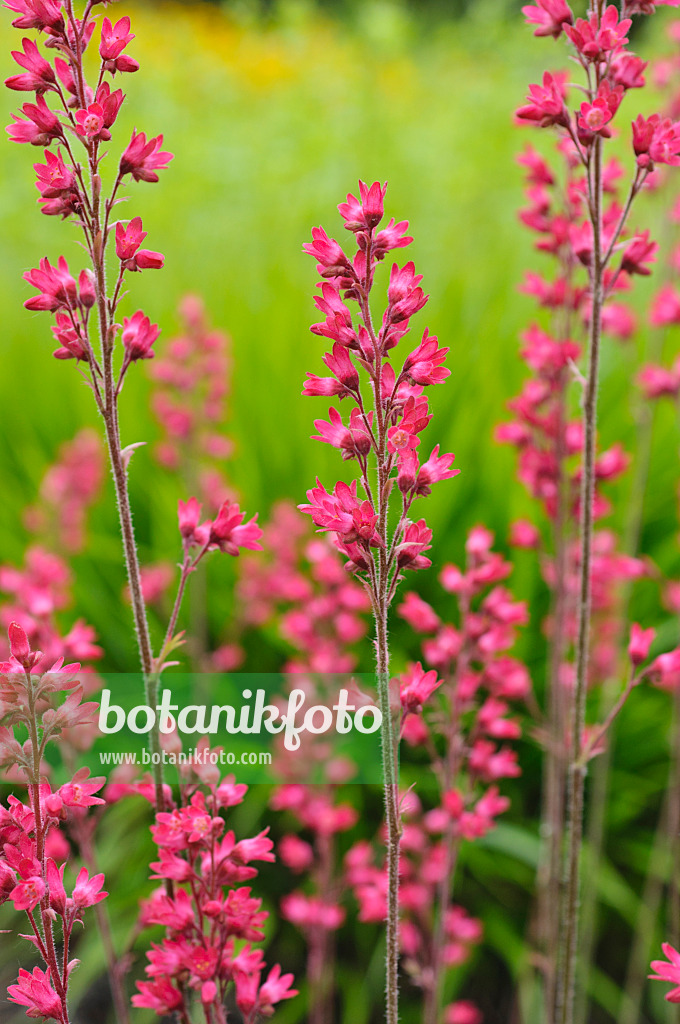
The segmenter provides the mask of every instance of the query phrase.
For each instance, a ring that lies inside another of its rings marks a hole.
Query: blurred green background
[[[299,502],[317,474],[329,486],[340,472],[337,452],[310,440],[313,418],[325,414],[324,400],[299,397],[306,371],[322,372],[323,342],[307,330],[314,318],[315,264],[301,249],[316,223],[339,237],[342,230],[336,206],[361,178],[388,180],[387,215],[409,220],[415,242],[409,251],[432,299],[418,319],[450,347],[451,379],[431,395],[434,414],[426,442],[455,452],[461,477],[439,486],[422,510],[435,531],[434,568],[416,583],[446,617],[435,575],[445,561],[460,558],[468,528],[483,520],[504,544],[510,521],[536,511],[515,478],[515,454],[493,442],[493,429],[526,375],[518,353],[518,333],[535,315],[534,302],[516,291],[525,268],[543,268],[516,219],[523,192],[515,155],[534,134],[514,128],[511,113],[546,66],[564,66],[564,50],[551,40],[534,40],[511,2],[329,2],[122,3],[113,12],[133,16],[133,52],[143,69],[123,82],[129,101],[123,108],[111,147],[116,153],[132,127],[164,135],[176,158],[157,186],[134,185],[119,216],[143,215],[149,246],[166,254],[166,270],[132,280],[126,314],[140,307],[171,336],[177,326],[176,303],[188,290],[202,295],[214,322],[232,335],[235,367],[229,431],[237,446],[228,471],[246,509],[263,517],[280,497]],[[21,308],[31,291],[20,276],[43,256],[65,255],[79,269],[81,253],[72,227],[39,215],[27,147],[0,146],[0,257],[1,563],[20,564],[27,541],[22,519],[59,444],[96,419],[90,393],[80,384],[75,365],[53,360],[48,317]],[[608,807],[609,841],[598,884],[601,903],[598,968],[590,977],[594,1023],[617,1020],[620,983],[631,938],[638,928],[642,882],[666,778],[668,701],[650,691],[622,715]],[[514,990],[530,971],[524,933],[535,864],[540,758],[528,742],[523,748],[524,781],[513,786],[513,810],[487,842],[471,847],[463,865],[461,900],[485,920],[486,944],[455,977],[455,989],[480,1001],[489,1022],[522,1020]],[[77,607],[96,626],[111,671],[135,668],[127,610],[120,600],[123,577],[112,489],[95,511],[89,549],[75,559]],[[679,569],[676,535],[677,434],[673,410],[658,409],[642,547],[670,575]],[[130,484],[143,562],[175,557],[177,499],[185,496],[178,480],[156,466],[149,448],[136,452]],[[608,342],[602,358],[601,442],[634,446],[637,399],[630,382],[649,341],[644,326],[629,345]],[[366,928],[349,943],[342,982],[347,1024],[380,1019],[381,959],[377,929]],[[117,847],[104,855],[117,895],[118,931],[131,927],[149,859],[126,863],[117,827],[134,843],[145,819],[117,808],[108,827]],[[532,622],[520,647],[541,689],[544,649],[541,625],[548,602],[533,556],[519,554],[512,588],[531,603]],[[124,444],[158,438],[143,365],[128,377],[122,404]],[[210,614],[215,635],[232,614],[233,565],[211,565]],[[656,585],[647,581],[634,594],[634,615],[646,625],[662,622]],[[300,974],[303,955],[291,929],[276,935],[274,953]],[[638,38],[644,56],[663,50],[664,15],[657,15]],[[631,499],[631,473],[613,491],[612,525],[622,527]],[[255,829],[267,795],[255,790],[239,825]],[[652,990],[642,1021],[664,1021],[663,985]],[[639,205],[640,226],[660,225],[663,213],[653,196]],[[380,813],[378,795],[356,791],[369,821]],[[397,662],[415,651],[414,641],[396,627]],[[272,652],[257,644],[249,668],[271,668]],[[263,883],[273,901],[279,884],[275,871],[264,869]],[[283,1024],[301,1019],[297,1000],[279,1012]],[[642,281],[633,300],[642,309],[652,286]],[[5,45],[0,60],[4,78],[13,66]],[[2,95],[7,122],[17,96]],[[416,1022],[418,1013],[407,1007],[404,1020]],[[675,625],[667,620],[666,635],[672,643]]]

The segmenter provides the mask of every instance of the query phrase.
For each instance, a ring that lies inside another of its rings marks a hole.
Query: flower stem
[[[588,369],[583,402],[584,445],[580,517],[580,556],[578,600],[578,632],[576,654],[576,681],[572,697],[570,751],[568,774],[568,809],[565,867],[565,885],[560,917],[560,939],[556,1015],[557,1024],[573,1024],[579,917],[580,864],[583,826],[583,812],[586,766],[581,759],[581,746],[585,720],[588,675],[591,604],[591,565],[593,530],[593,507],[595,476],[597,394],[603,297],[602,219],[602,140],[598,136],[593,142],[590,208],[593,231],[592,279],[592,305],[589,334]]]
[[[381,738],[385,806],[388,836],[387,841],[388,889],[386,967],[386,1024],[397,1024],[398,1018],[399,907],[399,861],[400,833],[398,779],[395,736],[392,723],[389,693],[389,655],[387,629],[387,606],[382,602],[376,609],[376,629],[377,675],[379,702],[382,715]]]

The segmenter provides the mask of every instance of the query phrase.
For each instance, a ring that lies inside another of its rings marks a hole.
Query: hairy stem
[[[590,207],[593,230],[592,281],[592,304],[589,332],[588,369],[583,402],[584,447],[580,516],[580,555],[578,601],[578,630],[576,652],[576,677],[571,709],[570,757],[568,770],[567,835],[564,878],[565,886],[560,915],[560,944],[558,952],[558,982],[556,998],[556,1021],[560,1024],[573,1024],[580,899],[580,870],[586,766],[581,762],[580,751],[585,722],[589,656],[589,638],[591,607],[591,565],[593,530],[593,508],[595,473],[597,394],[603,296],[602,225],[602,140],[598,136],[593,142]]]

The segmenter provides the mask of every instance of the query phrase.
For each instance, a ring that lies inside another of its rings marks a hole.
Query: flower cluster
[[[232,495],[215,464],[231,456],[232,445],[221,429],[225,418],[231,365],[229,336],[209,325],[203,304],[198,297],[189,295],[182,300],[179,309],[182,326],[182,333],[168,341],[161,356],[151,364],[150,372],[155,384],[152,400],[152,408],[162,428],[163,436],[156,449],[156,456],[163,466],[181,471],[193,480],[203,499],[216,506]]]
[[[314,229],[305,250],[317,260],[317,270],[322,278],[321,293],[315,301],[325,320],[312,326],[312,332],[333,341],[332,350],[323,357],[333,376],[322,378],[310,373],[303,393],[307,395],[348,398],[352,408],[346,424],[336,408],[329,410],[329,420],[316,420],[317,439],[338,448],[344,459],[357,460],[363,497],[358,494],[357,483],[338,482],[330,493],[319,483],[308,492],[309,503],[301,506],[319,528],[330,532],[352,568],[366,583],[377,599],[379,573],[391,580],[386,592],[389,602],[403,570],[424,568],[431,563],[424,555],[432,536],[424,521],[410,522],[408,515],[414,499],[429,493],[432,483],[455,476],[452,455],[439,455],[438,445],[427,460],[421,462],[417,450],[431,417],[424,388],[443,381],[451,373],[442,366],[447,353],[427,331],[397,372],[390,359],[392,351],[409,332],[411,319],[428,301],[413,263],[391,266],[387,304],[379,330],[374,328],[369,302],[377,267],[390,250],[407,246],[413,240],[405,234],[409,224],[392,220],[382,229],[385,187],[360,183],[360,200],[351,195],[339,207],[346,229],[356,236],[357,250],[351,261],[340,245],[321,228]],[[395,483],[401,498],[402,516],[388,544],[386,510]],[[368,407],[362,393],[360,369],[365,372],[375,407]],[[354,320],[346,301],[358,303],[359,321]],[[371,455],[375,458],[378,480],[371,483]]]
[[[130,32],[130,19],[126,16],[114,24],[106,17],[101,25],[97,87],[88,86],[84,73],[83,54],[92,44],[96,24],[90,4],[82,20],[75,19],[71,3],[8,5],[31,13],[14,21],[15,28],[37,28],[45,32],[52,61],[28,37],[22,40],[22,49],[11,54],[24,72],[5,80],[10,90],[35,93],[35,103],[26,102],[7,130],[12,141],[45,149],[44,162],[34,164],[43,214],[76,219],[82,229],[95,271],[84,270],[75,278],[63,256],[53,266],[47,258],[24,277],[39,293],[25,303],[28,309],[49,311],[55,315],[54,333],[59,346],[54,355],[60,359],[75,359],[88,367],[92,387],[102,410],[112,398],[106,387],[106,363],[119,330],[124,351],[117,391],[131,362],[151,357],[159,329],[140,311],[124,319],[122,327],[114,321],[125,273],[163,267],[163,255],[141,247],[146,235],[140,218],[114,224],[111,217],[120,189],[128,175],[137,180],[158,181],[157,171],[167,166],[172,155],[162,151],[162,136],[149,140],[143,132],[135,133],[121,157],[112,193],[102,206],[100,164],[125,98],[121,89],[112,90],[108,76],[137,71],[140,65],[124,51],[134,37]],[[107,307],[97,271],[111,231],[115,233],[115,248],[119,266],[113,297]],[[99,320],[102,347],[101,361],[95,354],[91,337],[90,313],[95,304],[107,318]],[[93,191],[87,187],[81,153],[94,183]]]
[[[154,1009],[159,1016],[178,1013],[182,1020],[190,1020],[192,1003],[202,1006],[207,1021],[226,1022],[225,998],[233,987],[235,1002],[246,1024],[271,1016],[277,1003],[296,995],[291,974],[282,974],[277,964],[265,976],[262,950],[253,946],[264,939],[263,927],[268,915],[248,884],[257,874],[253,861],[274,862],[273,844],[265,831],[250,839],[237,841],[234,832],[226,829],[224,813],[243,801],[247,788],[230,777],[221,778],[212,766],[194,766],[203,778],[182,784],[182,803],[156,815],[152,832],[159,859],[151,865],[154,877],[170,884],[155,891],[142,908],[142,924],[164,926],[166,936],[148,952],[147,980],[136,983],[139,990],[132,1005]]]
[[[94,432],[85,427],[71,440],[60,447],[57,461],[48,470],[40,485],[40,502],[25,511],[25,522],[31,532],[45,536],[54,532],[54,545],[62,547],[70,553],[77,553],[84,547],[86,536],[85,530],[87,513],[100,494],[104,476],[103,453],[100,440]]]
[[[28,804],[11,795],[0,814],[0,903],[11,902],[15,910],[27,914],[30,932],[27,936],[44,964],[31,972],[21,969],[16,983],[8,987],[9,1000],[24,1008],[30,1018],[56,1019],[61,1024],[69,1024],[67,998],[70,974],[78,962],[69,958],[70,937],[84,910],[97,904],[108,896],[102,889],[104,875],[90,875],[86,867],[80,869],[73,887],[64,880],[69,846],[60,828],[72,817],[80,817],[90,807],[104,803],[96,794],[105,782],[103,778],[90,779],[88,769],[79,769],[69,781],[55,790],[45,779],[45,748],[50,741],[61,741],[65,733],[89,725],[97,704],[83,702],[83,689],[76,678],[80,665],[64,663],[62,657],[53,664],[46,664],[42,652],[32,650],[27,634],[17,621],[9,624],[10,657],[0,668],[0,765],[10,766],[12,773],[28,787]],[[24,729],[29,736],[22,744],[16,737],[16,729]]]
[[[295,510],[284,502],[273,508],[271,519],[263,531],[262,543],[267,555],[263,558],[244,558],[237,591],[241,607],[244,627],[259,627],[276,622],[280,635],[293,650],[284,665],[284,671],[291,673],[346,673],[357,667],[357,658],[352,647],[367,634],[365,614],[371,607],[364,589],[344,571],[338,552],[326,538],[313,538]]]

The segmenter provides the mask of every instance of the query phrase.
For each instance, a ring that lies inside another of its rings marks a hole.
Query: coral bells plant
[[[15,795],[8,798],[7,806],[0,806],[0,903],[11,902],[15,910],[26,914],[29,932],[24,937],[32,944],[44,967],[37,966],[30,972],[21,968],[16,983],[8,987],[8,999],[24,1009],[29,1018],[53,1019],[63,1024],[69,1024],[68,994],[70,978],[79,961],[70,959],[70,945],[74,926],[83,922],[83,912],[106,898],[103,874],[89,875],[86,867],[81,868],[73,886],[64,874],[69,847],[59,830],[71,815],[105,802],[95,795],[104,783],[104,778],[90,779],[88,769],[79,769],[69,781],[54,791],[45,779],[44,756],[47,743],[60,740],[64,730],[75,730],[90,723],[97,704],[83,702],[83,690],[76,678],[80,665],[64,665],[62,658],[51,664],[40,651],[33,651],[25,630],[15,621],[9,626],[10,659],[0,666],[0,765],[10,766],[13,774],[27,785],[28,802],[24,804]],[[28,735],[23,743],[18,737],[23,731]]]
[[[559,245],[571,247],[570,274],[558,282],[561,295],[553,305],[563,305],[568,292],[571,309],[580,311],[587,325],[587,367],[583,383],[583,398],[579,509],[578,582],[576,605],[575,677],[567,711],[569,721],[560,723],[570,736],[567,764],[565,883],[557,927],[559,942],[556,985],[548,998],[548,1016],[561,1024],[573,1022],[579,914],[580,858],[585,777],[584,740],[586,694],[592,655],[590,644],[591,624],[594,520],[597,510],[595,487],[597,478],[596,435],[597,396],[601,341],[607,323],[620,318],[607,313],[607,302],[635,275],[648,276],[658,248],[646,230],[625,237],[632,205],[656,166],[680,164],[680,125],[659,115],[639,116],[633,122],[630,140],[633,169],[626,198],[621,205],[605,200],[619,169],[605,162],[606,147],[621,119],[620,109],[630,91],[643,87],[645,64],[627,47],[632,15],[653,13],[657,3],[622,2],[621,9],[598,0],[589,3],[585,18],[576,16],[566,2],[539,1],[522,9],[538,36],[565,37],[583,74],[582,97],[576,110],[569,108],[566,74],[546,72],[541,85],[532,85],[525,105],[517,109],[517,121],[555,130],[572,166],[582,172],[575,188],[578,209],[570,209],[570,218],[563,222]],[[538,180],[534,216],[540,217],[540,192],[548,183],[539,162],[535,161]],[[574,270],[585,267],[585,283],[575,292]],[[557,225],[548,218],[546,229],[546,248]],[[544,290],[544,304],[549,305],[549,289]],[[559,339],[562,351],[568,333]]]
[[[383,718],[382,737],[388,843],[387,984],[387,1024],[396,1024],[398,1013],[398,969],[399,799],[397,773],[397,747],[389,704],[388,612],[404,571],[425,568],[432,564],[425,554],[433,537],[424,519],[410,520],[411,507],[418,497],[428,495],[433,483],[456,476],[452,454],[440,455],[437,445],[427,460],[419,458],[420,435],[431,419],[424,388],[444,381],[450,372],[443,365],[447,352],[426,329],[421,340],[400,366],[392,360],[393,351],[410,330],[410,320],[428,302],[413,263],[393,264],[389,278],[386,304],[379,327],[374,324],[371,300],[377,267],[390,251],[411,243],[407,222],[390,221],[383,228],[385,185],[359,183],[360,198],[351,195],[338,207],[347,231],[355,236],[356,250],[351,256],[321,228],[315,228],[305,250],[316,259],[322,294],[314,299],[325,320],[312,326],[311,331],[334,343],[323,359],[332,376],[309,375],[302,394],[349,400],[350,411],[347,419],[333,406],[327,420],[316,420],[317,439],[339,449],[343,458],[357,463],[357,477],[349,484],[339,481],[329,493],[320,482],[308,492],[308,504],[300,506],[321,530],[328,531],[348,560],[348,568],[362,581],[371,598],[376,630],[377,681]],[[388,520],[393,505],[396,525]],[[354,317],[347,302],[357,303]]]
[[[162,149],[162,135],[152,138],[136,131],[120,157],[110,195],[103,195],[102,167],[124,97],[122,89],[111,89],[116,75],[138,71],[139,64],[123,52],[133,39],[127,16],[114,25],[107,17],[102,20],[99,43],[99,59],[93,84],[88,83],[84,53],[93,46],[96,4],[88,3],[78,19],[72,0],[61,3],[13,3],[6,5],[20,15],[12,23],[17,29],[37,29],[44,33],[46,58],[36,43],[24,37],[21,50],[12,53],[23,72],[6,80],[9,89],[35,94],[35,103],[26,102],[8,130],[11,140],[44,150],[44,162],[34,164],[42,213],[74,221],[81,233],[90,264],[74,277],[63,255],[53,264],[46,258],[24,277],[38,292],[24,304],[29,310],[46,311],[54,317],[53,332],[59,346],[54,354],[59,359],[74,360],[88,383],[103,421],[115,486],[142,670],[147,681],[147,700],[155,705],[154,660],[144,604],[127,484],[128,463],[134,449],[122,449],[118,402],[128,369],[138,360],[152,358],[159,330],[141,310],[119,320],[123,285],[129,273],[163,267],[163,256],[141,247],[146,235],[139,217],[116,223],[113,216],[122,188],[131,181],[157,182],[173,156]],[[107,269],[112,270],[112,288],[107,288]],[[111,267],[107,267],[107,255],[112,243]],[[156,781],[161,800],[161,775]]]
[[[183,554],[178,594],[161,650],[154,656],[147,617],[127,484],[129,462],[139,442],[122,447],[119,402],[126,377],[134,363],[153,358],[160,329],[142,309],[121,317],[121,304],[129,275],[163,268],[164,255],[144,247],[147,234],[139,215],[126,222],[113,220],[123,189],[133,182],[156,183],[173,156],[162,148],[163,136],[150,137],[137,129],[121,152],[108,196],[103,192],[102,169],[125,96],[120,88],[112,89],[117,75],[137,72],[140,64],[125,51],[134,38],[128,16],[114,23],[105,17],[101,21],[95,76],[88,82],[85,54],[94,47],[97,3],[88,2],[78,19],[72,0],[63,2],[6,4],[18,16],[13,23],[17,29],[37,29],[44,33],[46,56],[30,38],[22,39],[22,50],[12,54],[23,71],[5,81],[12,91],[35,93],[35,103],[25,103],[7,130],[12,141],[44,149],[44,162],[34,164],[42,213],[73,221],[79,229],[91,264],[74,277],[63,255],[53,264],[46,258],[24,276],[38,293],[24,303],[29,310],[49,312],[54,318],[53,332],[59,346],[53,355],[60,360],[74,360],[90,388],[104,424],[119,513],[130,595],[148,706],[155,706],[159,676],[178,641],[174,634],[187,579],[207,551],[218,549],[236,555],[241,547],[255,547],[259,533],[254,521],[243,525],[243,513],[229,501],[222,503],[215,519],[199,524],[200,504],[194,497],[179,507]],[[158,808],[164,806],[161,763],[153,766]],[[150,740],[154,754],[159,755],[158,732],[152,729]]]
[[[148,952],[147,981],[137,982],[138,994],[133,997],[133,1006],[153,1009],[159,1016],[174,1015],[185,1024],[196,1019],[194,1009],[203,1015],[207,1024],[226,1024],[227,1016],[224,1005],[228,990],[233,989],[235,1001],[245,1024],[253,1024],[272,1015],[276,1004],[295,995],[292,974],[283,974],[277,964],[266,974],[261,950],[252,945],[264,940],[263,926],[268,916],[248,884],[258,873],[252,862],[274,862],[273,845],[265,830],[253,838],[237,841],[233,830],[226,831],[224,813],[242,802],[248,787],[236,783],[232,775],[222,779],[211,764],[195,764],[196,775],[180,783],[181,803],[157,814],[152,833],[160,859],[151,865],[154,877],[166,883],[144,903],[141,923],[164,927],[165,937]]]

